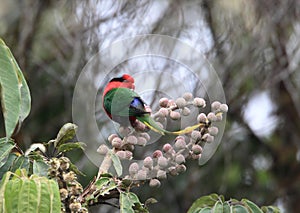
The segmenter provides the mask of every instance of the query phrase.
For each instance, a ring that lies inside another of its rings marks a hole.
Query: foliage
[[[97,204],[111,204],[106,201],[114,198],[119,200],[119,207],[122,212],[148,212],[147,207],[141,203],[137,195],[130,191],[132,187],[136,187],[144,181],[132,181],[110,175],[107,170],[102,170],[94,180],[84,189],[77,180],[77,176],[80,172],[65,155],[66,152],[78,148],[83,150],[83,143],[71,141],[76,133],[77,125],[68,123],[63,126],[59,132],[56,138],[46,143],[31,147],[25,153],[10,139],[17,125],[18,121],[23,121],[29,113],[30,109],[30,95],[29,90],[22,74],[16,62],[6,45],[1,41],[1,82],[1,100],[4,117],[6,132],[6,138],[2,138],[0,142],[0,160],[1,158],[0,170],[2,177],[0,196],[2,198],[0,201],[5,203],[1,206],[10,212],[14,205],[18,204],[17,209],[23,212],[35,210],[43,211],[47,208],[55,212],[60,211],[60,202],[62,202],[62,211],[82,212],[87,211],[87,207]],[[223,198],[219,196],[215,199],[216,195],[212,195],[198,199],[189,211],[197,211],[204,206],[215,210],[222,207],[226,209],[229,207],[235,210],[240,209],[246,210],[255,209],[259,212],[258,207],[250,201],[246,200],[239,201],[233,200],[225,202]],[[122,172],[118,152],[114,147],[106,157],[112,161],[119,176]],[[262,207],[263,211],[277,212],[276,208],[272,207]],[[205,118],[205,124],[209,121]],[[165,146],[165,152],[169,148]],[[60,200],[57,198],[60,193]],[[11,191],[14,193],[6,193]]]
[[[231,199],[227,201],[224,200],[224,197],[216,194],[212,194],[210,195],[201,197],[194,202],[188,211],[188,213],[200,213],[217,212],[230,213],[234,212],[239,213],[278,213],[280,212],[278,208],[270,206],[269,207],[263,206],[265,207],[260,208],[255,204],[247,199],[243,199],[239,201],[235,199]]]

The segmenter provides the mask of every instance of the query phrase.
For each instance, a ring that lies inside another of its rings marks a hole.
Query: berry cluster
[[[71,165],[69,158],[65,157],[62,157],[58,158],[52,158],[48,161],[50,166],[48,170],[48,175],[51,179],[55,179],[57,182],[60,190],[60,196],[62,203],[62,207],[61,212],[74,212],[83,213],[88,212],[87,208],[83,207],[82,206],[78,199],[83,190],[82,186],[77,180],[77,176],[74,171],[70,171],[70,163]]]
[[[199,109],[207,107],[204,98],[193,97],[192,93],[185,93],[183,96],[174,100],[163,98],[159,100],[160,109],[151,115],[157,123],[163,127],[163,125],[168,119],[175,120],[180,120],[181,117],[190,115],[192,107],[197,108],[199,113],[197,117],[197,122],[200,124],[198,129],[176,137],[175,140],[170,143],[165,143],[162,148],[162,150],[157,150],[152,153],[152,155],[148,156],[140,163],[135,162],[131,163],[128,170],[130,174],[124,178],[140,181],[149,180],[149,185],[152,187],[160,187],[160,180],[167,178],[167,174],[173,175],[177,175],[185,171],[186,169],[185,163],[187,158],[196,160],[200,159],[205,143],[210,143],[214,141],[214,137],[218,134],[219,129],[213,124],[216,122],[222,121],[224,112],[225,114],[228,110],[228,106],[217,101],[213,102],[211,105],[211,112],[205,114]],[[109,142],[113,148],[114,153],[121,159],[131,160],[133,157],[133,152],[136,145],[145,146],[150,139],[149,133],[144,132],[148,129],[145,125],[137,121],[137,124],[133,127],[120,127],[119,131],[122,137],[115,134],[110,135],[108,139]],[[97,151],[102,155],[106,155],[109,149],[109,146],[102,144]]]

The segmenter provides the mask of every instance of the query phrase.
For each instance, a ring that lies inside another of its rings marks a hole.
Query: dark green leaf
[[[11,171],[14,172],[18,169],[24,168],[25,169],[28,171],[29,169],[29,158],[21,155],[22,156],[20,156],[15,159],[13,164],[11,168]]]
[[[0,141],[0,166],[2,166],[6,163],[2,161],[7,157],[8,157],[9,154],[14,147],[15,145],[13,141],[11,140],[10,140],[6,142],[6,138],[1,138]]]
[[[86,145],[85,144],[81,142],[71,142],[67,143],[64,143],[59,145],[58,147],[58,151],[63,153],[66,152],[70,151],[74,149],[83,149],[81,150],[85,149],[82,147]]]
[[[34,160],[33,163],[33,174],[35,174],[39,176],[47,176],[47,172],[49,167],[48,164],[43,161],[39,160]]]
[[[71,140],[75,137],[77,129],[77,125],[70,123],[66,123],[60,130],[55,140],[54,145],[56,147],[60,146],[60,145],[65,143],[66,142]]]
[[[14,161],[18,156],[16,154],[12,153],[10,153],[4,165],[2,165],[2,167],[0,169],[0,177],[1,179],[3,175],[8,171],[9,171],[14,162]]]
[[[69,169],[74,172],[78,175],[86,176],[83,174],[85,173],[83,173],[78,169],[76,165],[70,162],[70,166]]]

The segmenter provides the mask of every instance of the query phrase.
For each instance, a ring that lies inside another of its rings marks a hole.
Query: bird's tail
[[[191,132],[197,128],[198,128],[204,125],[201,122],[195,125],[186,127],[185,129],[177,131],[174,131],[174,132],[166,130],[162,128],[151,118],[149,114],[136,118],[150,128],[152,130],[162,135],[168,134],[175,135],[179,135],[186,134]]]

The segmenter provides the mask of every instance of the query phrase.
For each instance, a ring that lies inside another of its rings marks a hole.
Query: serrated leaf
[[[84,150],[83,146],[85,146],[85,144],[81,142],[70,142],[68,143],[64,143],[59,145],[58,147],[58,151],[62,153],[70,151],[74,149],[79,149]]]
[[[251,201],[246,199],[242,199],[242,202],[250,209],[252,213],[263,213],[263,212],[256,204]]]
[[[222,196],[221,198],[216,194],[213,194],[209,195],[201,197],[194,202],[188,211],[188,213],[194,213],[199,211],[200,209],[208,207],[212,208],[215,204],[217,202],[220,200],[222,200]]]
[[[115,168],[115,172],[116,171],[118,176],[121,176],[122,174],[122,166],[121,162],[119,158],[116,154],[111,151],[110,152],[110,156],[112,160],[114,168]]]
[[[24,120],[27,116],[29,114],[31,101],[29,89],[22,73],[13,55],[2,39],[0,39],[0,79],[1,97],[2,109],[4,117],[5,129],[7,139],[11,137],[17,124],[18,124],[19,120]]]
[[[47,172],[49,167],[49,165],[43,161],[39,160],[34,160],[33,163],[33,174],[35,174],[39,176],[47,176]]]
[[[15,145],[13,141],[9,139],[10,140],[6,141],[6,138],[1,138],[0,141],[0,165],[2,166],[4,164],[3,160],[7,157],[8,157],[9,154],[14,147]]]
[[[68,141],[69,141],[75,137],[77,129],[77,125],[76,125],[72,123],[67,123],[63,125],[63,126],[60,130],[55,140],[54,145],[56,147]]]

